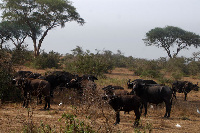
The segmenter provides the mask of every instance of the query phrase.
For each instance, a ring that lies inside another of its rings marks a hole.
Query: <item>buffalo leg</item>
[[[25,107],[27,99],[27,92],[24,92],[24,96],[23,107]]]
[[[28,92],[25,99],[26,99],[25,108],[27,108],[31,97],[29,92]]]
[[[120,112],[118,111],[116,111],[116,122],[113,124],[115,125],[119,124],[120,120]]]
[[[166,108],[166,112],[164,116],[165,117],[170,117],[171,107],[171,102],[169,101],[165,101]]]
[[[147,112],[147,102],[144,103],[145,113],[144,114],[146,118]]]
[[[37,104],[41,104],[42,102],[42,95],[40,93],[37,98]],[[38,101],[39,101],[39,102],[38,103]]]
[[[44,109],[51,109],[50,108],[50,96],[46,96],[45,99],[45,105]],[[47,107],[48,104],[48,108]]]
[[[53,97],[53,89],[50,89],[50,96]]]
[[[142,114],[142,111],[144,104],[141,104],[140,109],[140,114]]]
[[[174,96],[176,100],[177,99],[176,96],[176,91],[173,92],[173,98]]]
[[[184,98],[185,102],[187,99],[187,92],[184,92],[185,96],[185,100]]]
[[[136,118],[135,119],[134,126],[138,126],[139,124],[140,117],[141,113],[140,114],[139,108],[138,108],[134,110]]]

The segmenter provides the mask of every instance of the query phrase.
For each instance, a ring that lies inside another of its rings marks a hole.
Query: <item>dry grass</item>
[[[48,111],[43,110],[43,105],[36,105],[35,101],[32,102],[29,109],[23,109],[21,103],[12,103],[0,105],[0,132],[4,133],[11,132],[21,132],[25,129],[27,125],[33,129],[34,131],[34,127],[41,127],[41,125],[49,125],[52,131],[59,132],[61,126],[64,126],[64,122],[59,122],[58,120],[62,115],[63,113],[76,115],[78,120],[84,121],[85,124],[89,124],[96,132],[114,132],[131,133],[135,132],[172,133],[183,133],[181,132],[194,133],[199,132],[200,128],[200,114],[197,113],[197,108],[200,108],[200,92],[193,92],[193,91],[188,94],[188,101],[184,101],[184,94],[177,94],[177,100],[174,100],[170,119],[163,118],[165,111],[164,103],[156,107],[155,105],[149,107],[147,117],[141,116],[140,127],[133,127],[134,119],[135,117],[134,112],[130,112],[130,114],[125,114],[121,111],[121,122],[116,126],[112,125],[115,121],[115,113],[106,102],[101,100],[101,96],[102,92],[101,88],[109,84],[120,85],[126,88],[126,83],[127,79],[134,79],[139,77],[133,77],[133,73],[125,69],[119,69],[114,70],[112,74],[107,75],[108,79],[97,80],[97,85],[98,87],[95,93],[91,92],[87,92],[84,98],[80,99],[73,91],[66,90],[61,92],[57,89],[54,99],[52,99],[51,109]],[[57,105],[62,101],[63,104],[61,106]],[[180,127],[176,127],[176,123],[182,126]]]

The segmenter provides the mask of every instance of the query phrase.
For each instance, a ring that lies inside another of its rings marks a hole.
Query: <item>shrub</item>
[[[74,73],[83,74],[92,74],[96,76],[101,76],[105,73],[107,73],[113,70],[114,66],[112,60],[112,59],[105,55],[98,52],[95,54],[91,53],[89,51],[85,52],[80,52],[82,53],[75,56],[72,57],[74,58],[68,61],[65,61],[65,68],[66,70]]]
[[[32,51],[28,51],[26,47],[24,46],[19,49],[16,49],[16,48],[12,50],[11,55],[12,53],[12,58],[11,59],[13,64],[22,65],[28,62],[31,62],[33,58],[33,52]]]
[[[173,72],[172,74],[172,78],[175,80],[181,80],[183,76],[183,74],[181,72],[177,71],[178,72]]]
[[[22,130],[25,133],[30,133],[28,132],[35,133],[40,133],[38,132],[45,133],[52,133],[56,132],[65,133],[95,133],[95,131],[88,125],[83,122],[85,121],[79,121],[81,120],[77,119],[75,115],[71,114],[67,114],[63,113],[61,118],[57,120],[60,122],[60,126],[51,126],[47,124],[44,124],[41,120],[41,124],[39,126],[34,123],[33,120],[32,114],[34,113],[29,110],[28,111],[28,118],[29,118],[27,122],[25,122],[23,127]],[[66,125],[63,125],[64,124]]]
[[[161,77],[161,73],[159,71],[151,70],[145,70],[147,71],[143,71],[140,76],[143,77],[153,78],[157,78]]]
[[[200,72],[199,73],[200,67],[200,62],[198,61],[193,61],[191,62],[187,65],[188,69],[189,76],[190,75],[195,76],[199,74]]]
[[[0,50],[0,96],[1,102],[10,101],[16,101],[21,100],[21,94],[20,90],[13,85],[12,84],[12,79],[14,71],[11,61],[11,55],[7,52],[3,50]]]
[[[187,74],[188,73],[187,70],[187,64],[186,66],[187,63],[186,58],[181,57],[179,58],[174,58],[170,59],[167,61],[165,66],[164,67],[165,70],[169,72],[178,72],[176,71],[181,72]]]
[[[95,132],[90,126],[86,124],[82,121],[78,120],[75,115],[71,114],[65,114],[65,112],[59,120],[60,121],[64,120],[63,119],[65,120],[64,124],[65,122],[65,127],[61,128],[61,132],[62,132],[77,133],[75,132],[80,133],[78,132],[87,133],[93,133]]]
[[[60,54],[55,52],[51,51],[48,53],[47,53],[43,51],[39,56],[34,59],[32,63],[32,67],[36,68],[37,69],[53,68],[59,68],[60,66],[59,61],[60,63]]]

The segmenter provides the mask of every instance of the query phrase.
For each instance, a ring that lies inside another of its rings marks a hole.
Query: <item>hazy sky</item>
[[[147,47],[144,43],[142,39],[144,39],[147,32],[152,29],[156,27],[175,26],[183,29],[200,35],[200,0],[71,0],[76,8],[81,17],[85,19],[86,23],[82,26],[74,22],[66,23],[65,28],[56,28],[50,31],[44,41],[42,47],[46,51],[53,50],[63,54],[67,53],[71,53],[71,50],[79,46],[85,50],[87,49],[95,53],[95,49],[102,50],[109,50],[116,54],[118,49],[126,56],[132,56],[136,58],[157,59],[160,57],[167,57],[167,53],[163,49],[151,46]],[[180,52],[179,56],[183,55],[187,57],[191,57],[193,52],[200,51],[197,49],[193,48],[186,51]],[[33,48],[32,44],[30,44],[30,48]]]

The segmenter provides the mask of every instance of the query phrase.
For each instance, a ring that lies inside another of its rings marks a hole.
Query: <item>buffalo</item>
[[[108,100],[109,105],[115,110],[116,116],[116,120],[114,124],[115,125],[119,124],[120,122],[120,111],[123,111],[128,112],[134,110],[136,118],[135,119],[134,125],[137,126],[138,126],[140,118],[140,114],[141,115],[139,110],[141,106],[141,101],[139,97],[135,95],[127,95],[128,92],[124,90],[122,90],[110,89],[108,92],[108,89],[104,89],[105,93],[105,96],[101,97],[105,100]]]
[[[50,83],[49,85],[48,81],[43,80],[39,79],[32,79],[26,78],[28,79],[24,79],[21,84],[23,90],[24,96],[24,100],[23,107],[28,107],[29,101],[31,96],[37,96],[37,98],[39,98],[41,104],[41,97],[44,96],[45,102],[45,104],[44,109],[49,109],[50,107]],[[47,107],[48,105],[48,108]]]
[[[95,85],[94,80],[98,80],[95,76],[89,75],[84,75],[80,77],[77,75],[76,74],[76,78],[72,79],[71,81],[66,84],[66,88],[73,88],[75,91],[76,89],[81,96],[83,93],[83,89],[86,88],[90,88],[94,91],[96,88],[96,83]],[[89,87],[87,86],[90,85]]]
[[[94,80],[98,80],[98,78],[93,75],[84,75],[81,77],[83,80],[87,79],[89,81],[93,81],[94,83]]]
[[[43,77],[40,78],[42,78],[50,83],[51,87],[50,93],[51,95],[51,97],[53,97],[53,93],[56,87],[65,87],[65,84],[69,83],[72,79],[76,77],[76,75],[74,75],[68,72],[62,71],[54,71],[52,72],[47,75]]]
[[[167,86],[155,85],[147,85],[143,83],[135,81],[133,86],[133,90],[131,91],[135,91],[132,93],[134,93],[141,98],[143,106],[145,107],[145,115],[144,113],[145,117],[147,113],[147,103],[159,104],[160,103],[165,102],[166,109],[166,113],[165,113],[164,117],[170,117],[171,108],[172,102],[172,92],[171,88]]]
[[[33,72],[30,71],[19,71],[15,73],[15,77],[26,78]]]
[[[32,78],[36,79],[40,77],[42,75],[39,73],[32,73],[26,77],[28,78]]]
[[[95,76],[91,75],[84,75],[80,77],[77,75],[76,74],[75,78],[71,79],[71,81],[66,84],[66,88],[75,88],[76,89],[85,87],[84,83],[85,84],[87,84],[88,81],[90,81],[94,82],[94,80],[98,80]],[[95,88],[97,87],[93,88],[93,89],[97,89]]]
[[[109,85],[103,88],[101,89],[105,91],[108,90],[124,90],[124,88],[120,86],[117,86]]]
[[[151,80],[135,79],[136,80],[132,81],[131,80],[130,78],[127,83],[128,89],[132,89],[134,84],[132,84],[136,81],[137,82],[148,84],[157,84],[155,81]]]
[[[198,84],[199,83],[195,84],[194,84],[188,81],[176,81],[172,84],[172,88],[175,99],[176,97],[176,92],[180,93],[184,93],[185,97],[184,98],[185,102],[187,99],[187,95],[191,90],[198,91],[198,87],[199,89]]]

